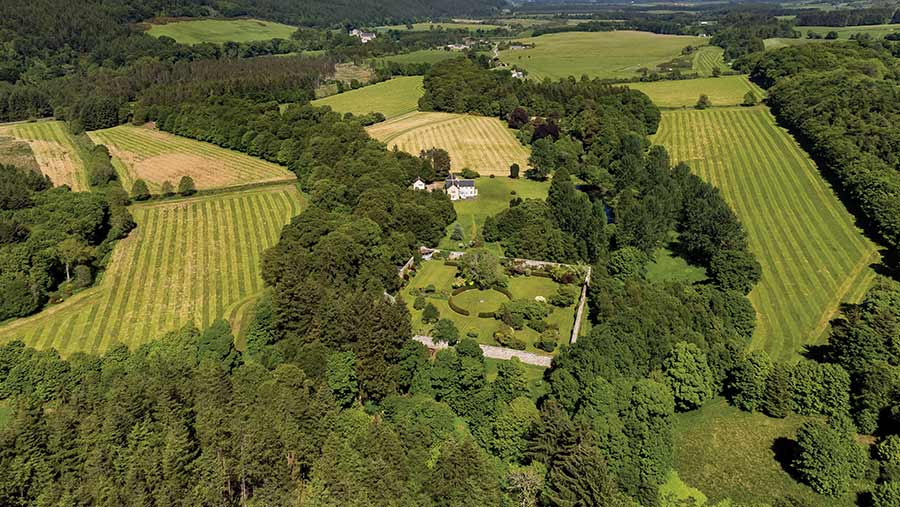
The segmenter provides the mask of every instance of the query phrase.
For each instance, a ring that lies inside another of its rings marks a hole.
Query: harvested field
[[[0,135],[9,135],[26,142],[30,147],[39,170],[50,178],[55,186],[67,185],[75,191],[85,191],[89,189],[89,185],[85,167],[76,142],[64,123],[60,121],[41,121],[43,122],[24,123],[0,129]]]
[[[55,348],[65,355],[77,352],[101,352],[116,342],[135,347],[191,322],[204,329],[217,318],[240,315],[239,306],[262,291],[260,264],[262,253],[277,241],[283,225],[302,210],[304,201],[294,185],[284,185],[134,206],[131,210],[138,227],[115,247],[111,261],[99,284],[33,316],[12,321],[0,328],[0,343],[18,338],[39,349]]]
[[[524,169],[527,165],[529,152],[514,136],[511,130],[498,119],[478,116],[447,113],[429,113],[417,112],[375,125],[367,129],[370,135],[386,143],[389,148],[396,146],[407,153],[418,154],[422,150],[438,147],[447,150],[450,155],[452,170],[459,171],[467,167],[478,172],[483,176],[508,176],[510,164],[517,163]]]
[[[114,164],[126,189],[130,190],[135,179],[144,179],[152,193],[158,193],[162,184],[167,180],[176,186],[182,176],[190,176],[199,190],[228,187],[267,182],[289,181],[295,178],[294,174],[278,165],[240,153],[209,144],[142,127],[125,125],[88,133],[95,143],[107,145],[114,159]]]

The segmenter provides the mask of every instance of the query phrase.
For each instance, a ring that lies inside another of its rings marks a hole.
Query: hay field
[[[670,108],[693,107],[701,94],[706,94],[714,106],[729,106],[740,105],[748,91],[753,91],[759,101],[765,96],[765,92],[743,75],[671,81],[641,82],[625,84],[630,88],[640,90],[649,96],[657,106],[664,108]]]
[[[181,177],[186,175],[192,177],[198,190],[220,188],[265,182],[289,181],[295,178],[294,174],[279,165],[210,144],[143,127],[124,125],[113,128],[90,132],[89,136],[97,144],[106,144],[114,158],[113,162],[126,189],[130,191],[135,179],[144,179],[152,193],[158,193],[163,182],[170,181],[176,188]]]
[[[661,125],[654,142],[666,146],[673,160],[687,162],[695,173],[718,187],[744,224],[749,236],[750,246],[762,265],[762,279],[749,296],[757,312],[757,326],[750,348],[766,350],[776,360],[794,360],[805,344],[823,343],[829,322],[842,302],[858,300],[876,275],[869,265],[879,260],[876,248],[855,226],[853,218],[821,176],[816,166],[788,133],[777,125],[767,108],[759,106],[751,108],[727,108],[663,112]]]
[[[116,246],[110,263],[98,285],[36,315],[12,321],[0,328],[0,343],[19,338],[39,349],[55,348],[65,355],[79,351],[101,352],[117,341],[135,347],[191,322],[204,329],[215,319],[234,315],[234,309],[261,292],[260,260],[263,251],[277,242],[283,225],[302,210],[304,200],[293,184],[134,206],[130,209],[139,227]]]
[[[532,79],[578,77],[585,74],[590,77],[613,78],[627,78],[635,76],[640,68],[654,69],[658,64],[668,62],[681,55],[682,49],[688,45],[701,46],[708,44],[709,38],[655,34],[635,31],[616,31],[612,32],[574,32],[551,34],[517,40],[527,44],[535,44],[535,48],[500,51],[500,58],[503,62],[526,69]]]
[[[724,58],[724,49],[716,46],[707,45],[702,47],[693,54],[692,65],[692,70],[702,76],[712,76],[713,69],[717,67],[723,70],[725,69]]]
[[[219,44],[227,42],[245,42],[269,40],[277,38],[284,39],[290,39],[291,35],[296,31],[295,27],[273,22],[254,19],[196,19],[170,22],[162,24],[151,24],[146,33],[156,37],[167,36],[180,43],[189,45],[207,42]]]
[[[452,171],[458,171],[468,167],[484,175],[508,176],[510,164],[517,163],[524,169],[527,165],[529,150],[518,142],[509,128],[498,119],[478,116],[447,113],[431,113],[417,112],[366,128],[369,134],[385,143],[390,148],[396,145],[401,150],[417,155],[422,150],[437,147],[447,150],[450,156]]]
[[[67,185],[74,191],[89,191],[89,183],[85,167],[76,142],[64,123],[60,121],[41,121],[43,122],[24,123],[0,128],[0,136],[11,136],[28,143],[38,167],[42,173],[49,177],[55,186]]]
[[[390,80],[313,101],[312,104],[316,106],[330,106],[333,110],[343,113],[350,112],[356,115],[363,115],[374,112],[381,112],[385,117],[390,118],[415,111],[418,105],[418,100],[424,93],[422,76],[411,76],[409,77],[397,77]]]
[[[862,33],[870,35],[874,38],[882,38],[886,35],[900,31],[900,24],[883,24],[879,25],[868,25],[840,27],[814,26],[797,26],[793,28],[798,31],[802,32],[804,39],[809,31],[825,36],[829,32],[834,31],[838,33],[838,40],[847,40],[852,34]]]

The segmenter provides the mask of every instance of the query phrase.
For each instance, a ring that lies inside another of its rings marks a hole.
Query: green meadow
[[[356,115],[363,115],[374,112],[379,112],[390,118],[417,110],[418,100],[424,92],[422,76],[411,76],[409,77],[397,77],[390,80],[349,91],[313,101],[312,104],[318,106],[330,106],[333,110],[343,113],[350,112]]]
[[[853,218],[821,176],[816,166],[788,133],[777,125],[767,108],[759,106],[751,108],[725,108],[663,112],[662,121],[654,141],[667,147],[673,160],[687,162],[695,173],[719,188],[742,222],[748,233],[751,250],[757,255],[763,270],[762,279],[749,296],[757,312],[757,325],[750,348],[766,350],[775,360],[795,360],[804,345],[820,343],[825,339],[828,324],[842,302],[858,300],[876,275],[870,265],[878,260],[876,246],[864,237],[854,224]]]
[[[701,94],[706,94],[714,106],[731,106],[740,105],[748,91],[752,91],[756,96],[758,100],[764,98],[765,92],[753,83],[744,75],[733,75],[714,78],[704,78],[685,80],[667,80],[651,82],[639,82],[625,84],[630,88],[639,90],[647,94],[656,105],[662,108],[674,108],[693,107]]]
[[[537,79],[549,78],[556,79],[572,76],[578,77],[582,75],[604,78],[627,78],[635,76],[641,68],[653,69],[660,64],[668,62],[680,56],[683,48],[689,45],[700,46],[708,44],[709,38],[655,34],[647,32],[624,31],[609,32],[574,32],[551,34],[517,40],[525,44],[535,44],[534,48],[518,49],[508,49],[500,52],[500,57],[503,62],[526,69],[530,78]]]
[[[413,64],[424,63],[433,64],[447,59],[458,58],[463,56],[461,52],[441,49],[425,49],[402,54],[380,57],[373,61],[382,61],[393,62],[401,64]]]
[[[823,36],[834,30],[838,35],[838,39],[848,39],[851,35],[859,33],[867,34],[874,38],[881,38],[891,33],[900,32],[900,24],[883,24],[879,25],[871,25],[838,27],[816,26],[796,26],[795,30],[800,31],[805,38],[808,32],[813,32]]]
[[[194,20],[175,21],[163,24],[152,24],[146,32],[155,37],[167,36],[182,44],[195,44],[207,42],[219,44],[227,42],[248,42],[275,39],[289,39],[296,30],[295,27],[273,22],[253,19],[198,19]]]

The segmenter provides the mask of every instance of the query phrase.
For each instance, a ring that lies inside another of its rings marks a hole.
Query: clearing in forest
[[[525,44],[535,44],[533,48],[504,50],[499,53],[503,62],[528,70],[531,79],[542,79],[546,77],[553,79],[584,75],[602,78],[628,78],[636,76],[642,67],[653,71],[657,65],[669,62],[680,56],[686,46],[700,46],[708,44],[709,39],[700,37],[655,34],[628,30],[608,32],[573,32],[550,34],[517,40]]]
[[[152,193],[158,193],[162,184],[167,180],[176,187],[183,176],[190,176],[198,189],[224,188],[256,183],[294,180],[295,175],[279,165],[210,144],[143,127],[125,125],[107,129],[90,132],[89,136],[97,144],[105,144],[113,157],[113,163],[125,188],[130,191],[135,179],[144,179]]]
[[[106,271],[97,285],[33,316],[12,321],[0,328],[0,343],[19,338],[29,345],[41,349],[55,348],[65,356],[75,352],[101,352],[117,341],[132,348],[192,322],[202,329],[219,317],[228,317],[247,300],[256,297],[263,289],[260,264],[262,253],[277,242],[283,226],[302,209],[304,199],[293,184],[132,206],[131,210],[138,227],[116,246]]]
[[[392,62],[402,64],[411,64],[426,63],[433,64],[441,61],[455,58],[459,58],[464,56],[461,52],[438,49],[425,49],[402,54],[385,56],[377,58],[373,61],[381,61]]]
[[[183,44],[214,43],[264,41],[278,38],[283,39],[290,39],[291,35],[296,31],[295,27],[273,22],[254,19],[197,19],[168,22],[163,24],[151,24],[146,33],[156,37],[167,36]]]
[[[749,296],[757,312],[757,325],[751,348],[766,350],[775,360],[795,359],[804,345],[823,342],[828,324],[841,302],[858,300],[876,275],[869,265],[879,260],[876,246],[864,237],[855,226],[853,218],[821,176],[816,166],[790,135],[777,125],[767,108],[760,106],[751,108],[729,108],[664,112],[655,142],[667,148],[674,162],[683,161],[689,164],[692,171],[719,188],[742,222],[748,233],[751,247],[763,267],[762,279]]]
[[[484,175],[508,176],[510,164],[519,163],[524,173],[529,155],[529,150],[519,142],[508,127],[498,119],[464,114],[417,112],[366,128],[369,134],[387,144],[389,149],[396,145],[400,150],[416,155],[425,150],[436,147],[445,149],[450,154],[452,171],[458,171],[468,167]]]
[[[685,80],[669,80],[650,82],[639,82],[625,84],[630,88],[639,90],[648,95],[655,104],[662,108],[672,108],[693,107],[697,102],[701,94],[706,94],[710,99],[713,106],[734,106],[742,103],[747,92],[752,91],[759,101],[765,96],[765,92],[756,85],[750,82],[746,75],[733,75],[714,78],[705,78]]]
[[[40,121],[42,122],[23,123],[0,128],[0,136],[10,136],[29,143],[35,161],[40,171],[51,179],[54,186],[67,185],[74,191],[86,191],[90,188],[84,163],[77,144],[64,123],[60,121]]]
[[[422,76],[411,76],[407,77],[397,77],[390,80],[316,100],[311,103],[316,106],[330,106],[333,110],[343,113],[350,112],[356,115],[363,115],[375,112],[379,112],[390,118],[415,111],[418,106],[418,100],[424,93]]]

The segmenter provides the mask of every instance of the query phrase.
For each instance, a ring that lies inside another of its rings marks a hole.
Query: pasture
[[[741,505],[771,505],[777,500],[790,496],[802,501],[801,505],[828,507],[855,506],[854,493],[835,498],[820,495],[795,480],[779,460],[785,460],[796,431],[806,418],[793,414],[783,419],[770,418],[760,413],[745,412],[730,406],[722,397],[707,401],[700,409],[676,415],[674,429],[674,449],[675,467],[680,477],[687,485],[699,488],[708,499],[707,505],[715,505],[727,498]]]
[[[827,42],[823,39],[792,38],[769,38],[764,40],[764,46],[766,50],[773,50],[785,47],[789,47],[803,45],[810,43],[814,43]]]
[[[668,62],[680,56],[683,48],[689,45],[700,46],[708,44],[709,39],[689,36],[660,35],[647,32],[629,31],[608,32],[573,32],[543,35],[538,37],[518,39],[521,43],[534,44],[535,48],[517,49],[508,49],[500,52],[500,59],[504,62],[527,70],[531,79],[542,79],[548,77],[552,79],[584,75],[603,78],[627,78],[635,76],[641,68],[653,69],[660,64]]]
[[[854,220],[823,179],[815,165],[786,131],[778,127],[769,111],[762,106],[751,108],[729,108],[664,112],[655,142],[667,148],[674,162],[685,161],[696,174],[718,187],[743,223],[748,233],[751,247],[763,268],[762,280],[749,295],[757,313],[757,325],[750,348],[766,350],[776,360],[793,360],[804,345],[824,341],[828,324],[841,302],[858,300],[875,275],[870,265],[878,260],[877,248],[854,226]]]
[[[701,94],[706,94],[714,106],[729,106],[740,105],[748,91],[753,91],[759,101],[765,96],[765,92],[753,83],[744,75],[734,75],[715,78],[704,78],[685,80],[666,80],[662,81],[629,83],[624,86],[639,90],[648,95],[655,104],[662,108],[674,108],[693,107]]]
[[[462,57],[462,52],[439,49],[425,49],[402,54],[385,56],[379,58],[373,61],[384,61],[402,64],[424,63],[433,64],[444,60]]]
[[[333,110],[343,113],[349,112],[359,116],[374,112],[379,112],[390,118],[415,111],[418,106],[418,99],[424,94],[423,79],[420,75],[409,77],[397,77],[389,80],[313,101],[312,104],[316,106],[330,106]]]
[[[454,207],[457,213],[457,221],[448,228],[448,233],[439,244],[439,248],[460,250],[459,245],[481,237],[481,231],[486,217],[495,215],[508,208],[510,200],[519,197],[525,199],[531,198],[545,200],[549,187],[549,182],[539,182],[521,177],[517,179],[499,176],[495,178],[480,177],[476,181],[478,195],[476,199],[454,201]],[[457,222],[463,230],[463,241],[454,241],[449,238]],[[487,245],[491,249],[496,246],[496,253],[502,254],[498,245]]]
[[[75,140],[63,122],[59,121],[41,121],[43,122],[22,123],[6,127],[0,128],[0,136],[10,136],[25,142],[29,145],[35,162],[42,173],[49,177],[55,186],[68,185],[73,191],[87,191],[89,187],[89,181],[81,154]],[[14,151],[20,151],[21,147],[13,147]]]
[[[293,184],[132,206],[131,210],[138,227],[116,246],[109,264],[97,285],[33,316],[12,321],[0,328],[0,343],[19,338],[29,345],[41,349],[55,348],[65,356],[75,352],[101,352],[117,341],[135,347],[191,322],[203,329],[217,318],[232,316],[235,309],[261,292],[260,260],[263,252],[277,242],[283,225],[302,210],[303,199]]]
[[[867,34],[876,39],[881,38],[891,33],[900,32],[900,24],[884,24],[880,25],[871,25],[838,27],[816,26],[795,26],[795,30],[800,31],[805,38],[808,32],[812,31],[823,36],[832,31],[838,32],[838,39],[844,40],[849,39],[851,35],[859,33]]]
[[[457,267],[445,265],[443,261],[434,260],[422,262],[416,274],[402,292],[402,296],[409,306],[412,318],[413,330],[415,334],[430,335],[433,326],[422,321],[423,311],[413,308],[415,297],[413,291],[424,289],[429,286],[434,286],[436,292],[426,295],[426,301],[433,304],[438,308],[441,318],[448,318],[454,322],[463,338],[469,332],[478,333],[477,342],[489,345],[499,345],[493,338],[493,333],[504,324],[493,318],[481,318],[476,315],[480,312],[492,312],[500,309],[501,305],[510,300],[504,295],[494,290],[470,290],[453,297],[456,305],[469,311],[471,315],[465,316],[451,309],[448,300],[453,289],[452,284],[457,275]],[[509,277],[508,289],[512,294],[514,299],[532,299],[539,295],[548,299],[556,293],[559,284],[548,278],[533,276]],[[575,304],[563,308],[552,306],[553,311],[545,320],[552,325],[558,326],[559,332],[558,345],[567,344],[571,336],[575,315]],[[527,344],[526,351],[543,354],[547,353],[533,346],[540,336],[535,330],[525,327],[521,330],[514,331],[516,336]]]
[[[284,39],[290,39],[291,35],[296,31],[295,27],[273,22],[254,19],[194,19],[169,22],[161,24],[151,24],[146,33],[156,37],[167,36],[182,44],[214,43],[263,41],[277,38]]]
[[[177,187],[179,180],[186,175],[192,177],[198,190],[230,187],[263,182],[289,181],[295,178],[294,174],[279,165],[210,144],[143,127],[124,125],[112,128],[90,132],[89,136],[97,144],[105,144],[113,157],[113,163],[126,190],[130,190],[136,179],[143,179],[153,194],[159,193],[162,184],[167,180]]]
[[[423,150],[436,147],[445,149],[450,154],[452,171],[459,171],[467,167],[485,175],[508,176],[510,164],[518,163],[524,172],[530,152],[516,138],[506,124],[495,118],[449,113],[431,113],[417,112],[366,128],[371,136],[387,144],[389,149],[396,145],[401,150],[417,155]]]

